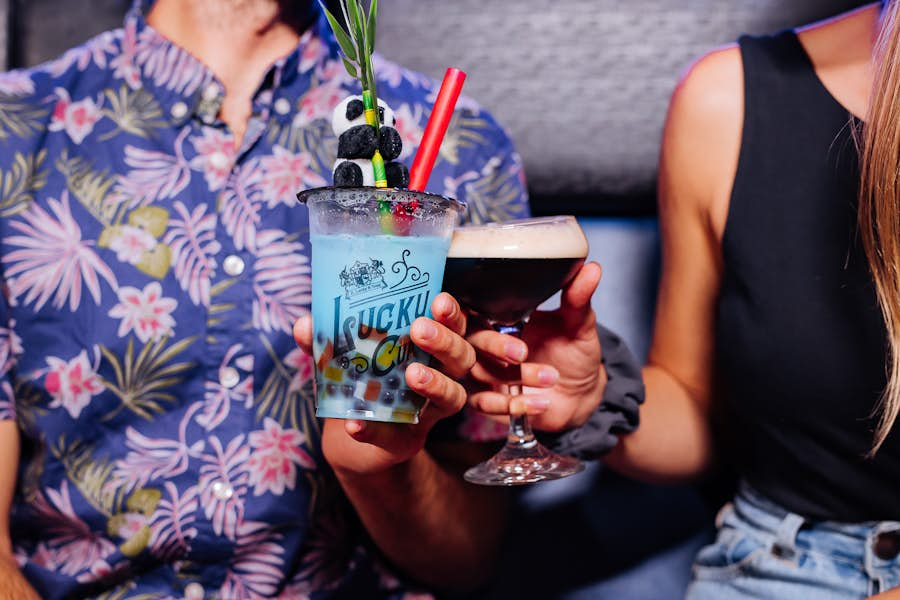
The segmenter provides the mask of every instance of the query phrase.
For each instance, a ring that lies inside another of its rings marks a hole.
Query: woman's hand
[[[410,335],[413,343],[440,363],[440,370],[415,362],[406,368],[406,382],[411,389],[425,397],[429,401],[421,412],[419,424],[397,424],[358,420],[326,419],[322,437],[323,451],[326,459],[336,471],[358,475],[375,474],[410,459],[423,449],[427,435],[436,422],[461,410],[466,402],[466,392],[458,380],[464,378],[475,362],[475,350],[463,337],[466,326],[466,316],[450,294],[440,293],[432,303],[433,320],[421,316],[413,322]],[[312,341],[312,318],[304,315],[294,325],[294,339],[303,351],[311,353]]]
[[[582,425],[599,404],[606,379],[601,363],[601,350],[596,327],[596,318],[591,306],[591,298],[599,283],[602,270],[597,263],[592,262],[584,265],[570,284],[563,290],[560,307],[552,311],[536,311],[524,329],[522,340],[487,329],[473,333],[467,337],[478,353],[479,360],[472,370],[472,378],[480,384],[482,389],[472,394],[469,401],[475,408],[489,415],[528,414],[535,429],[555,431]],[[520,366],[522,384],[528,388],[523,394],[513,396],[497,391],[498,385],[516,380]]]

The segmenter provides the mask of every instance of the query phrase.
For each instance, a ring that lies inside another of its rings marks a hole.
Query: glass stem
[[[535,445],[536,440],[526,414],[510,415],[509,422],[509,427],[507,439],[507,445],[515,446],[516,448],[527,449]],[[510,395],[517,395],[521,393],[522,389],[521,385],[509,385],[509,391]]]
[[[509,420],[509,428],[507,438],[507,446],[511,446],[518,449],[526,450],[532,447],[536,444],[536,440],[526,414],[522,413],[517,415],[510,415]],[[495,325],[495,329],[502,333],[510,335],[521,339],[521,331],[524,326],[525,322],[509,325]],[[521,375],[518,381],[512,382],[508,384],[508,393],[511,397],[522,393]],[[520,366],[519,373],[521,373]]]

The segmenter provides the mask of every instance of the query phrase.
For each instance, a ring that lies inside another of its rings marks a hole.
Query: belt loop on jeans
[[[879,522],[867,535],[864,569],[869,579],[869,595],[875,595],[891,586],[888,573],[895,568],[893,564],[900,554],[900,522]]]
[[[796,553],[796,542],[797,536],[805,521],[804,518],[797,514],[789,512],[783,518],[776,529],[772,552],[776,556],[785,560],[793,560]]]

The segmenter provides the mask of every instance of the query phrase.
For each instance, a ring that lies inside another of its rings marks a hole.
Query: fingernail
[[[456,314],[458,309],[458,306],[456,302],[448,299],[446,303],[448,306],[448,310],[447,312],[448,316],[452,316]]]
[[[548,408],[550,404],[550,400],[546,398],[540,397],[528,397],[524,400],[527,410],[530,412],[543,412]]]
[[[518,362],[525,360],[527,354],[527,350],[524,344],[518,342],[510,341],[505,344],[504,352],[507,358],[513,361]]]
[[[555,369],[545,367],[540,369],[537,375],[538,380],[540,384],[548,386],[554,385],[558,381],[559,375]]]
[[[427,341],[435,338],[438,333],[437,328],[427,320],[423,319],[416,322],[417,335],[423,340]]]
[[[412,376],[413,380],[417,382],[421,385],[427,385],[432,379],[432,375],[430,371],[426,368],[422,366],[417,364],[413,364],[408,368],[412,370]]]
[[[454,316],[456,309],[455,303],[450,301],[447,297],[439,296],[436,300],[437,304],[434,308],[439,309],[436,311],[448,318]]]
[[[366,427],[365,422],[358,420],[351,420],[346,423],[346,429],[350,435],[357,436],[363,433]]]

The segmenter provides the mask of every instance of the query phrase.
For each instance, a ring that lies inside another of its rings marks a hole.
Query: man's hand
[[[575,278],[563,291],[560,308],[552,311],[536,311],[524,329],[522,340],[489,330],[476,331],[467,338],[478,351],[479,361],[472,370],[472,377],[487,389],[471,394],[470,403],[479,410],[490,415],[529,414],[534,428],[549,431],[557,431],[583,424],[599,404],[606,381],[605,372],[601,364],[601,350],[596,327],[596,318],[591,306],[591,298],[600,281],[601,267],[592,262],[584,265]],[[521,366],[521,383],[527,387],[524,394],[513,396],[496,391],[499,385],[515,379]]]
[[[409,460],[423,449],[427,435],[437,421],[461,410],[465,404],[466,392],[458,381],[468,373],[475,361],[475,350],[463,338],[467,320],[455,300],[447,293],[437,295],[432,305],[434,320],[420,317],[411,326],[411,339],[416,346],[434,357],[441,365],[441,370],[413,362],[406,370],[406,381],[410,388],[429,400],[420,415],[420,422],[415,425],[384,423],[356,420],[326,419],[322,436],[323,451],[327,460],[336,471],[356,475],[374,474]],[[299,318],[294,327],[294,339],[304,351],[311,352],[312,334],[312,319],[307,316]]]
[[[466,392],[458,380],[467,375],[475,361],[475,349],[461,337],[466,327],[466,318],[454,299],[447,294],[439,294],[432,304],[433,319],[419,318],[412,324],[411,337],[415,344],[441,363],[439,370],[419,364],[411,364],[406,370],[406,380],[410,388],[424,395],[429,401],[415,426],[352,420],[326,419],[322,439],[323,451],[367,532],[386,557],[401,570],[425,584],[450,590],[465,590],[486,579],[500,543],[507,506],[503,490],[469,485],[458,471],[459,464],[469,463],[471,445],[440,454],[424,451],[427,434],[438,420],[462,410],[466,403]],[[303,317],[294,326],[295,339],[303,350],[310,352],[312,336],[311,319]]]

